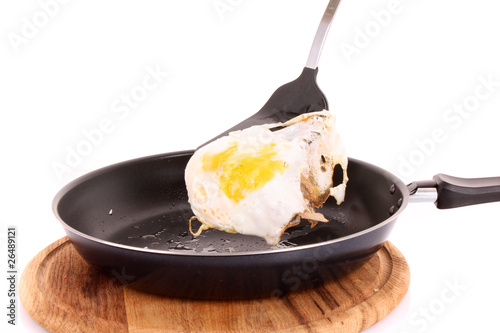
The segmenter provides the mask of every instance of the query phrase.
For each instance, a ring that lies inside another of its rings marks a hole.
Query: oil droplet
[[[173,249],[181,250],[185,250],[186,249],[184,245],[180,244],[179,244]]]
[[[143,239],[156,239],[156,236],[154,235],[145,235],[140,237]]]

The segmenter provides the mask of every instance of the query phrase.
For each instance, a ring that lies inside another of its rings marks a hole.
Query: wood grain
[[[90,332],[94,331],[115,332],[330,332],[359,332],[373,325],[391,312],[401,301],[408,289],[410,277],[408,265],[400,252],[389,242],[369,261],[356,271],[317,288],[290,294],[281,298],[272,298],[244,301],[199,301],[169,298],[143,293],[123,286],[116,280],[103,275],[83,261],[65,236],[36,255],[24,270],[20,282],[20,295],[21,301],[28,314],[42,326],[51,332]]]

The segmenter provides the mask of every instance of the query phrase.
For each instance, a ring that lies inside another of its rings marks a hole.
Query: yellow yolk
[[[275,144],[266,144],[242,152],[237,150],[236,145],[232,145],[223,151],[215,154],[204,154],[202,161],[204,171],[212,171],[221,170],[220,187],[227,197],[238,203],[246,194],[261,188],[279,173],[283,173],[286,166],[284,161],[273,159],[277,154],[274,148]]]

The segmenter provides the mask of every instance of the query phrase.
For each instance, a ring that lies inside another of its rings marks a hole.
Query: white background
[[[258,110],[277,87],[298,77],[305,63],[313,37],[326,5],[327,0],[289,0],[93,1],[3,1],[0,5],[0,21],[1,199],[2,269],[6,271],[6,226],[18,227],[18,266],[20,271],[38,252],[65,234],[50,210],[53,195],[66,183],[84,173],[120,161],[158,153],[192,149]],[[500,3],[489,0],[343,0],[334,20],[319,66],[318,81],[337,117],[337,125],[350,156],[374,163],[398,175],[405,183],[430,177],[440,172],[463,177],[500,176],[499,142],[500,104]],[[498,332],[498,256],[500,252],[500,203],[440,211],[431,204],[411,204],[400,218],[390,238],[408,260],[412,278],[408,294],[396,311],[366,332]],[[7,285],[2,277],[0,304],[1,331],[43,332],[21,308],[16,330],[6,323]],[[162,71],[160,83],[132,107],[123,107],[122,96],[139,91],[148,69]],[[111,125],[99,140],[89,147],[84,132],[91,132],[107,119]],[[78,148],[86,154],[58,175],[53,166],[66,164],[70,151]],[[438,142],[430,143],[433,131],[440,133]],[[463,116],[453,112],[454,106],[464,109]],[[459,289],[449,290],[449,284],[459,285]],[[227,4],[224,11],[214,4]],[[487,87],[480,79],[491,81]]]

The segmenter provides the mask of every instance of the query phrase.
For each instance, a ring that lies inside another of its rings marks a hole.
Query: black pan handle
[[[435,202],[436,207],[440,209],[446,209],[492,202],[500,201],[500,177],[480,178],[473,178],[471,179],[455,177],[443,174],[436,174],[431,181],[417,181],[412,183],[407,186],[411,196],[417,193],[419,189],[435,189],[437,192],[437,199]]]

